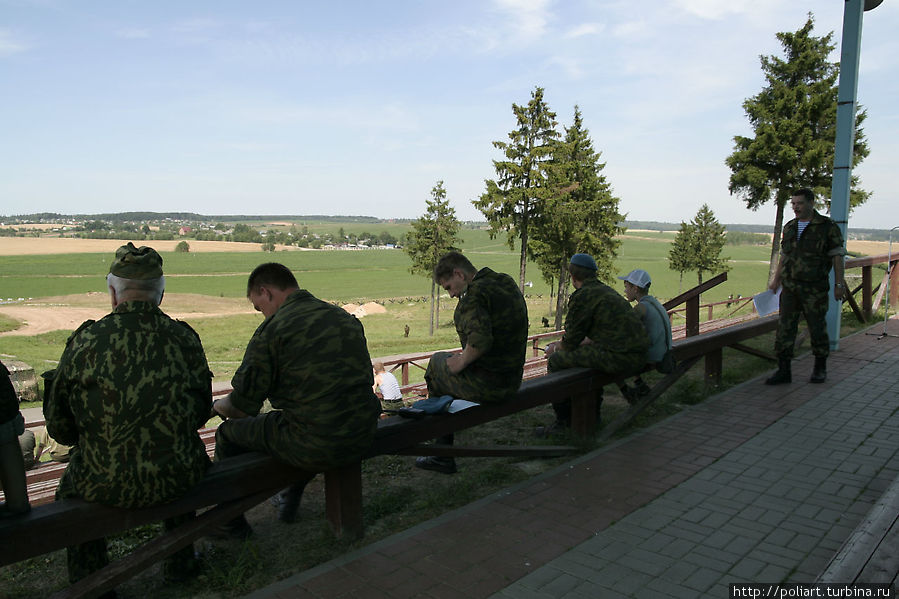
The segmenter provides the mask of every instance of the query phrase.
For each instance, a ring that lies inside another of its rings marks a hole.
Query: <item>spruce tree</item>
[[[556,142],[548,178],[548,188],[553,192],[545,200],[543,210],[533,221],[533,234],[531,242],[531,256],[540,266],[545,280],[555,279],[558,283],[556,298],[555,329],[561,329],[563,308],[567,297],[568,276],[567,265],[572,254],[579,252],[590,253],[597,262],[599,278],[610,281],[614,270],[613,264],[621,241],[616,236],[624,230],[618,225],[623,219],[618,211],[619,199],[612,194],[611,186],[601,172],[606,164],[600,162],[601,154],[595,150],[579,109],[575,106],[572,126],[565,128],[565,140]]]
[[[431,191],[431,199],[426,201],[426,213],[411,223],[411,230],[406,235],[403,251],[409,255],[412,262],[410,270],[413,274],[421,274],[429,277],[431,281],[430,336],[434,335],[435,326],[439,328],[439,295],[435,294],[436,288],[433,273],[439,259],[447,252],[457,250],[458,234],[461,224],[455,215],[455,210],[450,205],[442,181],[438,181]]]
[[[554,114],[543,100],[543,88],[536,87],[527,106],[511,105],[519,127],[508,134],[509,142],[495,141],[492,145],[503,152],[505,160],[493,161],[497,179],[487,180],[485,193],[471,203],[483,213],[491,228],[491,236],[495,237],[499,232],[506,232],[509,245],[512,249],[516,238],[520,239],[520,257],[519,288],[524,292],[531,220],[543,213],[544,204],[551,191],[547,188],[548,170],[555,143],[559,137]]]
[[[734,139],[734,151],[725,161],[731,172],[729,190],[746,203],[747,208],[755,210],[772,199],[777,203],[769,273],[776,267],[784,216],[784,209],[794,188],[809,187],[821,198],[830,198],[834,159],[839,65],[828,61],[828,56],[834,48],[833,31],[822,37],[813,36],[814,17],[809,13],[806,24],[796,32],[783,32],[775,34],[783,47],[784,57],[760,56],[761,68],[765,75],[766,85],[759,94],[746,100],[743,106],[753,130],[752,137],[736,135]],[[852,167],[856,166],[870,153],[861,126],[867,114],[862,110],[857,114]],[[854,175],[851,182],[850,207],[865,203],[869,194],[858,187],[858,179]]]

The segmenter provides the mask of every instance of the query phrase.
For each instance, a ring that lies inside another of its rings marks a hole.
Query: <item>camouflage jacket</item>
[[[839,228],[834,221],[816,211],[800,237],[798,237],[798,219],[791,220],[784,226],[781,246],[782,266],[781,279],[785,287],[791,288],[798,284],[825,291],[829,286],[828,275],[833,265],[833,257],[845,255],[842,235]]]
[[[70,336],[55,373],[49,378],[51,388],[44,402],[44,414],[49,434],[60,443],[74,446],[67,474],[79,495],[87,500],[115,506],[136,507],[166,502],[181,495],[201,478],[209,464],[204,445],[197,431],[208,419],[211,408],[211,375],[199,337],[187,324],[171,319],[151,302],[129,301],[118,305],[112,313],[97,321],[87,321]]]
[[[0,362],[0,423],[6,422],[16,417],[19,412],[19,405],[17,396],[13,385],[10,379],[10,374],[5,365]]]
[[[570,295],[564,333],[561,342],[562,349],[570,351],[577,349],[583,340],[587,338],[608,352],[635,353],[645,355],[649,347],[649,339],[641,320],[626,299],[611,288],[595,278],[584,281],[580,289],[576,290]]]
[[[468,367],[488,376],[494,376],[500,381],[513,381],[516,388],[520,384],[527,348],[528,317],[526,303],[515,281],[506,273],[497,273],[489,268],[482,268],[470,282],[466,291],[459,300],[454,313],[454,322],[462,347],[472,346],[482,351],[482,355]]]
[[[318,299],[305,290],[300,289],[291,294],[274,314],[262,322],[249,342],[243,361],[233,377],[231,399],[233,405],[247,414],[257,414],[265,399],[269,399],[274,409],[281,409],[292,430],[287,438],[305,439],[306,447],[315,440],[321,443],[323,450],[340,446],[350,451],[363,451],[371,445],[380,410],[380,403],[373,391],[373,373],[363,326],[358,319],[341,308]]]

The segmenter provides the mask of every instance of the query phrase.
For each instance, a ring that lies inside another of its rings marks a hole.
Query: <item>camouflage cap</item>
[[[153,248],[146,246],[136,247],[130,242],[120,247],[116,252],[116,257],[110,267],[110,273],[122,278],[141,280],[156,279],[163,276],[162,266],[163,262],[162,257]]]

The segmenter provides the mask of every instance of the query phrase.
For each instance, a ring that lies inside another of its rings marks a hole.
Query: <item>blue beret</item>
[[[584,253],[578,253],[571,256],[570,264],[588,269],[594,271],[598,270],[596,263],[592,256]]]

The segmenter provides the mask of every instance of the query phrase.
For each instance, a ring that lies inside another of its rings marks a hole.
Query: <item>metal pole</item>
[[[882,333],[877,339],[881,339],[887,336],[892,336],[886,332],[887,326],[888,316],[890,305],[890,284],[892,276],[892,234],[899,226],[895,226],[890,230],[887,269],[886,285],[884,299],[885,297],[885,313]]]
[[[849,211],[849,200],[857,102],[857,81],[864,5],[862,0],[845,0],[839,81],[834,166],[832,185],[830,215],[839,227],[845,243]],[[831,350],[836,350],[839,346],[841,303],[830,294],[826,321]],[[830,282],[831,289],[834,282],[832,272]]]

